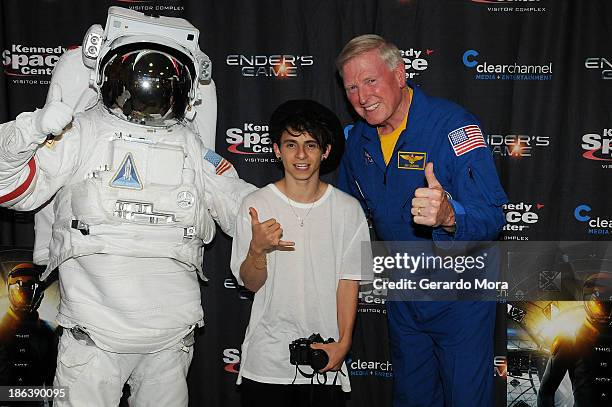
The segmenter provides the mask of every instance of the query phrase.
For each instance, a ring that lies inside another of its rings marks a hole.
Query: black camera
[[[318,333],[314,333],[309,338],[300,338],[295,340],[289,344],[290,358],[290,363],[293,365],[307,365],[317,372],[322,369],[328,364],[329,360],[328,354],[324,350],[318,349],[311,349],[310,344],[319,343],[325,344],[335,342],[333,338],[325,340]]]

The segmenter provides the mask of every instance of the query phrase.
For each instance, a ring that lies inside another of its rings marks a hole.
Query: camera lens
[[[311,352],[311,357],[310,364],[314,371],[318,371],[324,368],[329,362],[329,358],[327,354],[324,350],[318,349],[312,349]]]

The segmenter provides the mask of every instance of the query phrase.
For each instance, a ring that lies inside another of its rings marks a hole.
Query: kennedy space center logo
[[[49,84],[49,80],[53,70],[60,57],[68,48],[61,46],[31,46],[20,44],[11,44],[9,48],[2,50],[2,61],[4,69],[4,74],[12,79],[13,83],[34,84]]]
[[[241,354],[240,350],[235,348],[227,348],[223,350],[223,355],[222,359],[224,363],[224,370],[229,373],[238,374],[240,368]]]
[[[488,12],[498,12],[535,13],[546,12],[546,7],[543,6],[546,0],[468,0],[474,4],[478,4],[482,6],[486,6]]]
[[[269,129],[268,125],[264,125],[252,122],[246,122],[239,126],[228,128],[226,131],[226,138],[225,140],[228,145],[227,151],[243,158],[245,162],[262,163],[277,163],[273,153],[273,144],[269,134]]]
[[[280,79],[295,78],[305,69],[314,64],[314,57],[310,55],[278,54],[270,55],[231,54],[226,57],[226,66],[239,68],[241,75],[245,77],[264,77]]]
[[[536,202],[516,202],[503,205],[506,221],[506,225],[503,227],[502,240],[524,241],[529,240],[529,236],[524,235],[530,228],[539,222],[540,218],[545,207],[544,203]]]
[[[269,129],[268,125],[259,125],[251,122],[247,122],[242,125],[244,126],[229,128],[226,132],[226,142],[229,144],[228,151],[234,154],[248,155],[259,154],[273,154],[272,141],[269,135]]]
[[[582,155],[583,158],[600,164],[602,169],[612,169],[612,128],[608,129],[604,129],[599,133],[590,133],[582,135],[582,142],[581,146],[584,151]]]
[[[385,304],[387,300],[387,288],[385,287],[378,289],[374,286],[373,282],[366,282],[362,281],[359,286],[358,301],[358,312],[362,314],[386,314],[386,308]],[[390,280],[387,278],[383,278],[383,282]]]
[[[406,79],[414,79],[428,69],[431,57],[435,54],[435,50],[427,48],[422,50],[411,48],[409,49],[400,49],[401,54],[405,64],[406,74]]]
[[[171,12],[184,11],[185,7],[182,5],[172,4],[175,3],[179,3],[181,0],[168,0],[164,1],[150,0],[115,0],[118,4],[129,9],[141,12]]]

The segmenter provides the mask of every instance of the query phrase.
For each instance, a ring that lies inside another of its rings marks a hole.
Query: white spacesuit
[[[85,64],[82,47],[81,46],[67,50],[61,57],[54,68],[50,85],[57,84],[61,87],[62,102],[70,107],[76,112],[82,112],[93,107],[97,102],[99,95],[91,82],[96,79],[92,77],[94,66],[90,67]],[[194,130],[208,149],[215,150],[217,104],[216,89],[214,82],[209,73],[204,77],[198,79],[198,90],[200,94],[200,98],[194,107],[197,112],[193,120],[185,121],[186,125]],[[49,260],[49,246],[51,238],[51,227],[53,223],[53,205],[51,201],[35,213],[35,239],[33,253],[33,262],[40,265],[47,265]],[[51,97],[51,90],[47,97]],[[55,87],[50,86],[50,90]]]
[[[238,178],[230,164],[205,146],[185,121],[193,118],[198,97],[198,80],[209,71],[209,63],[198,47],[198,30],[181,18],[149,17],[134,11],[110,7],[105,31],[94,25],[87,34],[83,48],[85,66],[93,67],[93,86],[101,96],[93,107],[73,117],[73,107],[62,102],[62,88],[53,83],[44,108],[31,113],[22,113],[14,121],[0,126],[0,205],[19,210],[34,210],[53,198],[52,236],[49,251],[47,273],[59,265],[61,299],[57,321],[66,329],[60,343],[55,385],[69,387],[69,405],[105,406],[118,405],[124,382],[131,384],[131,405],[187,405],[186,375],[192,354],[192,329],[203,321],[197,274],[202,275],[202,246],[214,237],[216,220],[224,231],[231,234],[241,199],[255,188]]]

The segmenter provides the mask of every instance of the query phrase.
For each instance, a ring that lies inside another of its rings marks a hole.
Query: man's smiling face
[[[402,90],[405,86],[404,68],[400,64],[394,69],[390,69],[381,57],[378,50],[374,49],[358,55],[352,58],[343,66],[342,71],[343,82],[348,99],[357,113],[371,125],[382,127],[390,126],[394,130],[403,120],[406,112],[402,112],[400,106],[402,102]]]

